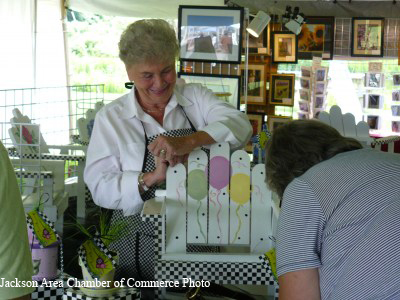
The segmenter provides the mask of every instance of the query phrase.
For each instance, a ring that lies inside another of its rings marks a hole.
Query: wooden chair
[[[143,220],[155,223],[155,265],[156,281],[173,280],[190,280],[194,281],[209,280],[221,284],[275,285],[277,295],[277,285],[270,269],[264,265],[264,253],[273,246],[273,234],[276,228],[279,209],[273,200],[271,191],[267,189],[265,182],[265,165],[258,164],[251,168],[249,155],[240,149],[230,156],[229,144],[225,143],[211,145],[209,161],[204,150],[196,150],[189,155],[188,170],[181,164],[167,170],[167,183],[165,191],[157,191],[156,198],[146,201],[142,213]],[[219,246],[230,249],[229,253],[195,253],[186,251],[192,246]],[[157,297],[161,297],[164,291],[161,287],[157,292]]]
[[[69,197],[77,197],[77,218],[85,218],[85,206],[86,198],[90,199],[90,195],[83,181],[83,173],[85,165],[85,158],[84,154],[73,154],[77,151],[83,152],[86,146],[66,145],[47,145],[40,130],[40,126],[36,124],[32,124],[30,119],[22,114],[17,108],[12,111],[14,116],[11,120],[11,126],[8,131],[11,139],[14,145],[14,149],[9,149],[9,156],[22,160],[23,170],[25,171],[38,173],[44,171],[53,171],[53,174],[58,174],[54,182],[59,182],[58,178],[62,179],[63,184],[65,191],[69,193]],[[65,165],[71,162],[77,163],[76,172],[76,176],[68,178],[64,181]],[[35,186],[37,178],[33,176],[27,186]],[[40,170],[34,167],[40,164]],[[27,189],[27,192],[34,192],[31,190]],[[59,152],[59,154],[54,153]]]

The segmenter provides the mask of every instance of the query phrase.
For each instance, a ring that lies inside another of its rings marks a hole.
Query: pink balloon
[[[225,187],[229,184],[230,172],[230,166],[229,161],[225,158],[221,156],[214,156],[210,161],[210,171],[209,184],[213,187],[218,190],[220,190]]]

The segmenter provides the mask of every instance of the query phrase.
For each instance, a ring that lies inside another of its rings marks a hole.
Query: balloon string
[[[180,203],[183,208],[184,206],[182,199],[181,201],[181,196],[179,192],[179,189],[184,188],[183,184],[185,181],[186,180],[182,180],[178,185],[177,189],[176,190],[177,196],[178,194],[178,202]]]
[[[239,205],[236,210],[236,214],[238,218],[239,224],[238,223],[238,228],[235,234],[235,236],[233,242],[234,244],[238,236],[239,232],[241,228],[242,223],[239,213],[239,209],[240,209],[242,205]]]
[[[261,188],[257,185],[252,186],[256,189],[255,194],[258,195],[259,195],[259,197],[261,204],[265,204],[264,203],[260,189]]]
[[[204,233],[202,229],[202,227],[199,220],[199,214],[201,206],[201,201],[197,201],[199,202],[199,206],[197,210],[197,220],[199,227],[201,233],[203,237],[205,242],[206,242],[206,238]]]
[[[222,240],[223,235],[220,223],[220,214],[222,206],[219,200],[219,196],[221,192],[221,190],[218,190],[218,191],[216,199],[219,206],[219,208],[217,214],[217,223],[219,228],[220,236],[220,242],[221,244]]]
[[[210,196],[210,200],[211,202],[214,206],[215,208],[216,206],[215,200],[214,202],[212,198],[215,194],[210,188],[210,193],[209,191]]]

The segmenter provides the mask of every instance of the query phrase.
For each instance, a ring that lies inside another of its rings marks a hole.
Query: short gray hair
[[[149,61],[174,61],[179,55],[179,47],[175,32],[172,26],[164,20],[158,19],[144,19],[135,22],[129,25],[122,34],[119,43],[119,58],[128,66]]]

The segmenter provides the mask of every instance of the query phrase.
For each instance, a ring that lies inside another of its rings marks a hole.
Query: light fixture
[[[251,35],[258,38],[269,22],[270,22],[271,18],[268,14],[262,11],[259,11],[257,14],[246,29]]]
[[[291,7],[287,5],[285,15],[282,16],[283,20],[285,23],[285,27],[295,34],[297,35],[301,32],[302,26],[305,22],[304,14],[300,13],[299,12],[299,7],[295,7],[293,12],[292,14]]]

